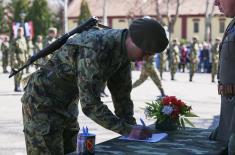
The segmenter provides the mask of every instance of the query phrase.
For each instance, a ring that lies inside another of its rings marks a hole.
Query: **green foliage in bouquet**
[[[147,117],[156,119],[156,123],[162,124],[162,123],[166,122],[175,124],[177,127],[178,128],[185,128],[185,124],[189,124],[190,126],[195,127],[193,124],[187,117],[196,117],[198,116],[191,112],[192,109],[191,106],[186,105],[184,102],[178,99],[174,96],[164,96],[166,97],[161,97],[156,100],[151,102],[152,103],[147,103],[146,102],[147,106],[145,109],[145,114]]]

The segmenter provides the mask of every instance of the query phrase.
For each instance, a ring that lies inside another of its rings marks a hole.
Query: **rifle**
[[[26,64],[25,64],[17,70],[16,71],[13,67],[11,73],[9,76],[9,78],[10,78],[18,73],[29,66],[34,62],[40,58],[44,57],[52,53],[58,49],[63,45],[65,44],[68,38],[76,33],[80,33],[84,31],[85,30],[87,30],[96,25],[97,25],[98,22],[98,18],[96,17],[91,17],[91,18],[87,20],[87,21],[70,31],[71,32],[66,33],[62,36],[46,47],[41,50],[36,54],[28,59]],[[109,28],[105,26],[103,26],[105,25],[98,24],[98,26],[105,28]]]

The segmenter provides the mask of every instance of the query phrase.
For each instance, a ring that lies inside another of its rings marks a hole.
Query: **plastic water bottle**
[[[228,155],[235,155],[235,134],[233,133],[232,133],[229,139],[228,148]]]

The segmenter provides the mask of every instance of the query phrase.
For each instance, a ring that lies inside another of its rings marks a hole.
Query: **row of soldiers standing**
[[[147,80],[148,77],[150,77],[154,83],[158,88],[161,94],[161,96],[165,96],[165,93],[163,88],[162,83],[153,65],[153,56],[147,56],[143,58],[143,64],[141,68],[141,73],[138,79],[132,84],[132,88],[135,88],[142,84],[143,82]],[[171,80],[174,80],[175,75],[177,71],[180,61],[180,55],[181,49],[176,39],[173,39],[171,44],[169,48],[169,57],[170,57],[169,61],[171,77]],[[193,39],[191,45],[190,44],[189,59],[190,63],[189,68],[189,81],[191,82],[195,73],[197,69],[198,63],[198,59],[199,45],[197,37],[193,37]],[[212,69],[211,73],[212,77],[212,82],[214,82],[215,77],[218,71],[219,53],[218,54],[219,50],[220,39],[216,38],[215,42],[212,47],[211,49],[212,57]],[[162,79],[162,75],[164,71],[165,64],[166,58],[165,53],[167,52],[164,52],[160,53],[160,66],[159,70],[161,79]]]
[[[48,35],[43,42],[43,38],[40,34],[37,38],[35,44],[33,43],[32,38],[31,36],[27,37],[27,39],[24,35],[24,31],[23,27],[19,27],[17,30],[17,38],[13,39],[10,41],[8,36],[5,36],[2,43],[1,42],[2,59],[2,63],[3,73],[8,73],[7,67],[9,64],[11,68],[17,69],[25,64],[28,59],[33,55],[38,52],[43,48],[47,46],[51,43],[56,40],[57,34],[57,29],[53,27],[49,29],[48,34]],[[23,76],[23,72],[20,72],[14,76],[14,91],[18,92],[22,92],[20,85]],[[49,56],[46,57],[39,60],[35,63],[36,69],[40,66],[45,64],[49,58]],[[25,73],[29,73],[29,68],[27,68]]]
[[[184,55],[188,54],[189,64],[189,81],[191,82],[195,73],[197,70],[198,65],[199,61],[199,51],[200,51],[198,38],[195,36],[194,38],[193,36],[192,42],[190,45],[188,53],[182,53],[182,45],[181,47],[176,39],[173,39],[171,45],[170,44],[168,51],[169,49],[168,55],[170,74],[171,72],[171,80],[173,80],[175,79],[175,75],[178,69],[179,64],[180,66],[181,56],[179,55],[186,54]],[[211,65],[212,63],[211,76],[212,82],[214,82],[218,71],[219,53],[220,38],[216,38],[215,41],[210,50],[211,54]],[[166,59],[166,55],[164,52],[160,54],[160,63],[159,70],[161,79],[164,72],[167,58]]]

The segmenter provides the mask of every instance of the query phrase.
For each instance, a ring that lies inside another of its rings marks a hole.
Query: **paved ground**
[[[200,117],[193,120],[197,128],[213,128],[218,122],[218,117],[220,109],[220,98],[217,94],[216,83],[211,83],[210,74],[195,74],[194,82],[188,83],[188,73],[177,73],[175,81],[171,81],[169,73],[164,73],[163,85],[165,89],[166,94],[170,95],[174,95],[181,99],[193,107],[193,111]],[[21,105],[20,98],[23,93],[13,93],[13,79],[8,79],[8,74],[0,74],[0,155],[22,155],[26,154],[25,149],[24,138],[22,130],[23,129],[22,124]],[[145,119],[146,124],[150,124],[154,122],[154,120],[146,120],[144,116],[143,108],[145,107],[145,102],[153,100],[156,96],[160,94],[158,90],[149,78],[145,83],[138,87],[133,90],[131,95],[135,105],[135,116],[138,121],[140,117]],[[97,135],[96,142],[98,143],[115,137],[119,135],[107,130],[96,124],[88,118],[81,112],[79,118],[80,126],[88,126],[91,132],[95,133]],[[104,103],[108,105],[113,110],[111,98],[107,97],[108,98],[103,98]],[[140,73],[141,72],[135,71],[133,73],[133,81],[137,79]],[[109,94],[108,90],[105,91]]]

